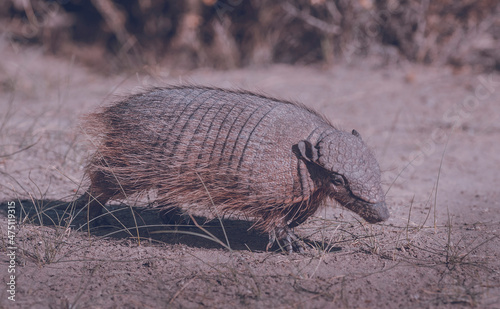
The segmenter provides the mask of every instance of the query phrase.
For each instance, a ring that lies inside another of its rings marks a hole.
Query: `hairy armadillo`
[[[181,87],[154,88],[146,92],[130,96],[89,116],[87,127],[98,140],[97,149],[86,170],[91,182],[89,190],[79,199],[89,201],[89,209],[94,217],[108,200],[124,198],[133,194],[156,190],[159,204],[167,210],[182,205],[210,205],[223,212],[239,212],[256,220],[256,226],[270,235],[270,246],[277,240],[282,241],[288,250],[300,250],[292,229],[314,214],[327,198],[333,199],[371,223],[383,221],[389,216],[381,186],[381,176],[379,166],[373,154],[355,130],[350,133],[336,129],[323,117],[305,106],[243,91],[232,91],[206,87],[187,86]]]

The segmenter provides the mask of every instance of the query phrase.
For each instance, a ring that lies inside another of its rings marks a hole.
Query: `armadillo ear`
[[[354,129],[353,128],[352,133],[353,135],[361,139],[361,136],[359,132]]]
[[[303,140],[297,144],[292,147],[293,152],[300,158],[310,162],[316,162],[318,159],[318,150],[314,147],[313,147],[309,141]]]

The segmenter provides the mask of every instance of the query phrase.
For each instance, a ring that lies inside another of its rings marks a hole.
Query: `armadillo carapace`
[[[187,86],[179,87],[155,88],[140,94],[133,95],[88,116],[87,128],[97,140],[97,149],[86,170],[92,184],[81,200],[88,200],[91,215],[99,214],[102,205],[111,199],[118,199],[155,189],[158,197],[157,204],[168,210],[181,205],[206,205],[222,212],[238,212],[254,219],[258,228],[270,234],[270,245],[277,239],[284,242],[288,250],[298,249],[292,229],[310,217],[326,199],[330,198],[358,214],[371,224],[385,220],[389,217],[381,185],[380,169],[372,151],[367,147],[356,131],[346,132],[334,128],[326,119],[305,106],[244,91],[234,91],[204,87]]]

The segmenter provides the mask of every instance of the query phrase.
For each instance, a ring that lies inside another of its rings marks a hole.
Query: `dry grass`
[[[409,220],[403,226],[387,225],[369,225],[356,219],[341,220],[317,218],[299,230],[309,248],[305,254],[287,255],[278,251],[266,253],[263,249],[267,239],[263,236],[258,244],[247,244],[247,231],[231,225],[231,220],[218,218],[219,224],[198,224],[199,218],[191,217],[194,226],[162,226],[142,216],[144,224],[138,225],[127,214],[130,210],[129,206],[115,207],[106,218],[117,220],[107,226],[91,229],[88,236],[83,227],[77,225],[79,213],[72,207],[72,203],[50,204],[44,205],[42,200],[31,199],[31,206],[25,200],[20,208],[24,215],[18,223],[17,238],[19,250],[18,265],[24,267],[33,263],[43,268],[48,266],[65,269],[67,264],[89,263],[93,265],[87,274],[82,273],[77,295],[72,302],[72,306],[78,305],[81,298],[85,299],[91,281],[98,280],[107,264],[119,262],[115,257],[100,253],[98,257],[87,256],[84,251],[101,251],[114,242],[121,247],[125,240],[133,250],[144,248],[164,250],[182,250],[199,269],[195,275],[188,275],[178,288],[167,294],[166,303],[173,304],[182,299],[190,299],[195,296],[190,288],[201,281],[218,282],[229,295],[228,287],[237,285],[236,298],[241,292],[249,303],[270,301],[264,293],[270,288],[268,281],[269,276],[292,285],[296,295],[310,295],[343,306],[355,304],[349,288],[371,278],[394,277],[393,272],[404,270],[409,273],[426,273],[426,280],[434,283],[420,291],[420,300],[438,305],[457,304],[475,307],[482,302],[488,287],[498,275],[498,266],[491,264],[491,258],[484,256],[482,249],[498,240],[498,234],[486,238],[466,230],[468,226],[454,225],[450,214],[446,224],[433,226],[414,224]],[[333,277],[324,273],[325,267],[336,269],[334,260],[340,259],[359,266],[358,270],[334,271]],[[126,259],[121,262],[142,265],[163,257],[157,250],[158,257],[147,255],[132,260]],[[197,249],[198,245],[214,250],[218,258],[214,260],[200,253],[208,249]],[[282,263],[290,265],[285,273],[269,270]],[[379,265],[370,271],[362,265],[368,261]],[[191,270],[181,263],[180,269]],[[215,245],[207,245],[207,241]]]

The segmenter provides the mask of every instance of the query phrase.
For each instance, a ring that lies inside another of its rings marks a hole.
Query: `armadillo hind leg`
[[[190,219],[189,215],[186,214],[181,208],[174,205],[168,204],[170,205],[163,206],[159,213],[159,215],[163,223],[167,225],[189,225],[191,220]]]
[[[102,225],[107,223],[105,219],[102,215],[106,203],[111,199],[118,197],[118,198],[123,196],[117,188],[118,186],[112,178],[99,171],[93,171],[88,174],[91,181],[90,186],[82,196],[75,201],[77,207],[86,207],[88,220],[92,225],[97,226]]]
[[[304,249],[302,245],[302,241],[294,234],[292,229],[287,226],[283,227],[279,227],[269,233],[269,241],[266,247],[266,251],[268,250],[276,243],[283,249],[290,254],[294,252],[304,253]],[[282,248],[280,242],[281,241],[284,243]]]

